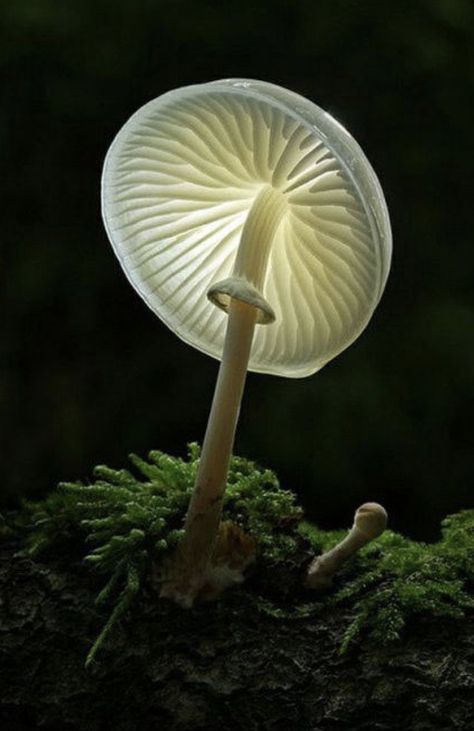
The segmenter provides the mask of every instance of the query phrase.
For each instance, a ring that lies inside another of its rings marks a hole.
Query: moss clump
[[[79,550],[90,547],[83,559],[106,577],[106,582],[96,599],[98,604],[110,603],[114,605],[112,613],[89,653],[88,662],[92,660],[115,624],[128,608],[148,579],[156,577],[161,563],[177,545],[183,532],[182,526],[194,483],[200,456],[199,446],[191,443],[187,460],[171,457],[159,451],[151,451],[147,462],[136,455],[129,455],[137,475],[127,470],[116,470],[103,466],[95,467],[93,484],[63,483],[41,502],[26,502],[18,524],[26,531],[27,552],[33,556],[61,546],[66,553],[76,546]],[[223,508],[223,520],[231,520],[256,539],[258,560],[263,564],[277,562],[294,551],[298,537],[296,527],[302,516],[293,494],[281,488],[274,473],[260,468],[248,460],[234,457],[231,462]]]
[[[416,542],[389,530],[359,553],[339,574],[333,593],[325,598],[325,605],[346,606],[352,608],[353,618],[345,632],[340,652],[345,652],[350,645],[365,635],[381,645],[400,639],[401,632],[410,618],[421,615],[451,618],[462,618],[466,611],[474,609],[474,600],[472,592],[474,579],[474,510],[466,510],[446,518],[442,524],[442,537],[439,542],[432,544]],[[343,534],[337,532],[325,533],[304,522],[299,529],[309,538],[316,550],[327,550],[336,544]]]
[[[343,537],[346,531],[322,531],[305,521],[292,493],[281,488],[274,473],[242,458],[233,457],[223,507],[223,519],[234,522],[256,539],[259,584],[254,582],[248,597],[261,609],[276,618],[299,618],[328,610],[335,606],[347,608],[352,618],[344,634],[341,651],[367,636],[380,644],[397,640],[408,620],[416,615],[458,618],[474,607],[472,588],[474,577],[474,511],[465,511],[444,519],[442,539],[436,544],[417,543],[389,530],[347,563],[335,580],[334,588],[325,595],[315,595],[302,589],[278,596],[268,591],[264,576],[278,577],[279,566],[294,571],[301,565],[302,549],[315,554],[329,549]],[[52,550],[70,556],[75,550],[106,581],[96,601],[111,607],[110,616],[89,653],[88,662],[92,660],[114,626],[143,588],[156,583],[161,563],[178,544],[199,461],[199,447],[193,444],[185,461],[153,450],[146,461],[131,454],[134,471],[96,467],[92,484],[64,483],[41,502],[27,502],[15,523],[26,535],[26,551],[32,556]]]

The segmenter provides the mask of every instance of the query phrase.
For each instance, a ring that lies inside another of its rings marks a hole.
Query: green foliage
[[[351,644],[366,635],[381,645],[398,639],[409,618],[422,615],[460,619],[468,609],[474,609],[472,586],[474,578],[474,510],[469,510],[447,517],[443,522],[442,539],[433,545],[413,541],[391,531],[387,531],[375,542],[366,547],[340,574],[333,594],[327,597],[324,603],[334,606],[347,606],[352,611],[352,620],[344,634],[341,651],[345,652]],[[313,543],[318,550],[326,550],[336,544],[340,537],[338,533],[325,533],[303,523],[300,529]]]
[[[183,532],[182,525],[195,479],[200,453],[197,444],[190,444],[188,460],[171,457],[159,451],[150,451],[148,462],[135,455],[129,455],[138,477],[128,470],[116,470],[103,466],[95,467],[93,484],[63,483],[40,503],[26,502],[21,520],[27,531],[27,550],[32,556],[62,545],[70,551],[73,545],[88,549],[85,561],[94,567],[95,571],[106,576],[107,580],[96,600],[98,604],[110,603],[114,605],[111,615],[89,653],[89,664],[113,627],[130,606],[138,592],[151,577],[157,577],[163,560],[176,546]],[[234,457],[231,462],[223,508],[223,520],[231,520],[256,538],[258,555],[261,562],[276,562],[295,549],[297,535],[295,530],[302,513],[295,503],[293,494],[280,488],[274,472],[261,469],[248,460]]]
[[[95,601],[110,608],[110,616],[88,655],[89,664],[109,634],[143,588],[158,583],[162,561],[175,548],[181,537],[183,521],[195,479],[200,453],[197,444],[191,444],[186,461],[156,451],[150,452],[148,461],[131,454],[134,471],[112,469],[102,466],[94,470],[93,484],[63,483],[42,502],[27,502],[19,520],[26,533],[27,550],[32,556],[62,547],[68,557],[75,550],[106,581]],[[254,597],[258,609],[276,618],[296,619],[335,608],[346,609],[351,619],[343,635],[341,652],[367,637],[380,644],[397,640],[410,618],[417,616],[459,618],[474,607],[472,592],[474,577],[474,513],[471,509],[444,519],[441,540],[434,544],[415,542],[391,531],[386,532],[347,563],[335,578],[333,589],[324,595],[292,593],[291,608],[264,594]],[[284,565],[292,571],[298,571],[298,560],[293,561],[302,547],[316,554],[329,550],[344,536],[345,531],[324,531],[302,520],[302,511],[295,503],[294,495],[280,487],[276,475],[243,458],[233,457],[223,507],[223,519],[233,521],[256,538],[260,575],[277,577],[279,568]]]

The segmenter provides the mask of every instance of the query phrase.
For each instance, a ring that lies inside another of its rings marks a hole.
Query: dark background
[[[394,260],[386,292],[368,329],[352,347],[315,376],[297,381],[249,374],[235,450],[277,470],[284,484],[297,492],[309,515],[325,527],[347,525],[357,504],[371,498],[385,503],[393,526],[417,537],[436,538],[439,520],[448,512],[472,506],[472,437],[474,366],[472,138],[474,123],[474,4],[469,0],[325,1],[237,0],[231,3],[183,0],[1,1],[0,10],[1,109],[1,273],[0,482],[3,504],[12,505],[19,494],[39,496],[61,479],[87,478],[95,462],[123,466],[129,451],[145,453],[152,447],[184,455],[186,442],[202,439],[218,364],[180,341],[151,313],[126,281],[108,243],[100,218],[99,184],[102,161],[113,136],[134,110],[150,99],[176,86],[234,76],[260,78],[294,89],[333,113],[360,142],[381,180],[391,214],[394,238]]]

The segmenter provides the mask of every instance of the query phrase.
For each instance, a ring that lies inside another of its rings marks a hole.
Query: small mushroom
[[[207,577],[221,517],[223,496],[247,370],[295,378],[311,375],[351,344],[366,326],[382,294],[391,262],[391,234],[387,209],[379,182],[359,146],[340,124],[313,103],[285,89],[260,81],[231,79],[176,89],[149,102],[127,121],[114,140],[105,160],[102,182],[102,212],[108,235],[127,277],[151,309],[184,341],[222,361],[203,445],[198,476],[185,523],[185,534],[163,593],[189,606]]]
[[[339,570],[346,560],[371,541],[380,536],[385,530],[387,522],[387,514],[384,508],[376,503],[365,503],[357,509],[354,518],[354,523],[348,535],[337,545],[329,551],[315,558],[309,567],[305,582],[307,588],[323,591],[329,588],[332,584],[334,574]]]

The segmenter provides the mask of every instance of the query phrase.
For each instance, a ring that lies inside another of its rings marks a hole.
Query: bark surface
[[[105,617],[93,604],[100,582],[92,579],[90,569],[54,556],[40,562],[19,555],[17,546],[4,544],[0,548],[0,675],[1,697],[0,726],[3,731],[25,731],[40,728],[46,731],[125,731],[219,729],[325,731],[401,731],[472,731],[474,714],[474,620],[450,621],[421,620],[411,624],[401,643],[384,648],[366,645],[342,657],[337,651],[349,617],[339,610],[297,619],[271,617],[255,599],[259,588],[257,575],[244,587],[232,591],[220,602],[186,610],[158,601],[152,587],[123,622],[92,668],[84,670],[85,656]],[[293,579],[287,579],[288,603],[290,607]]]

